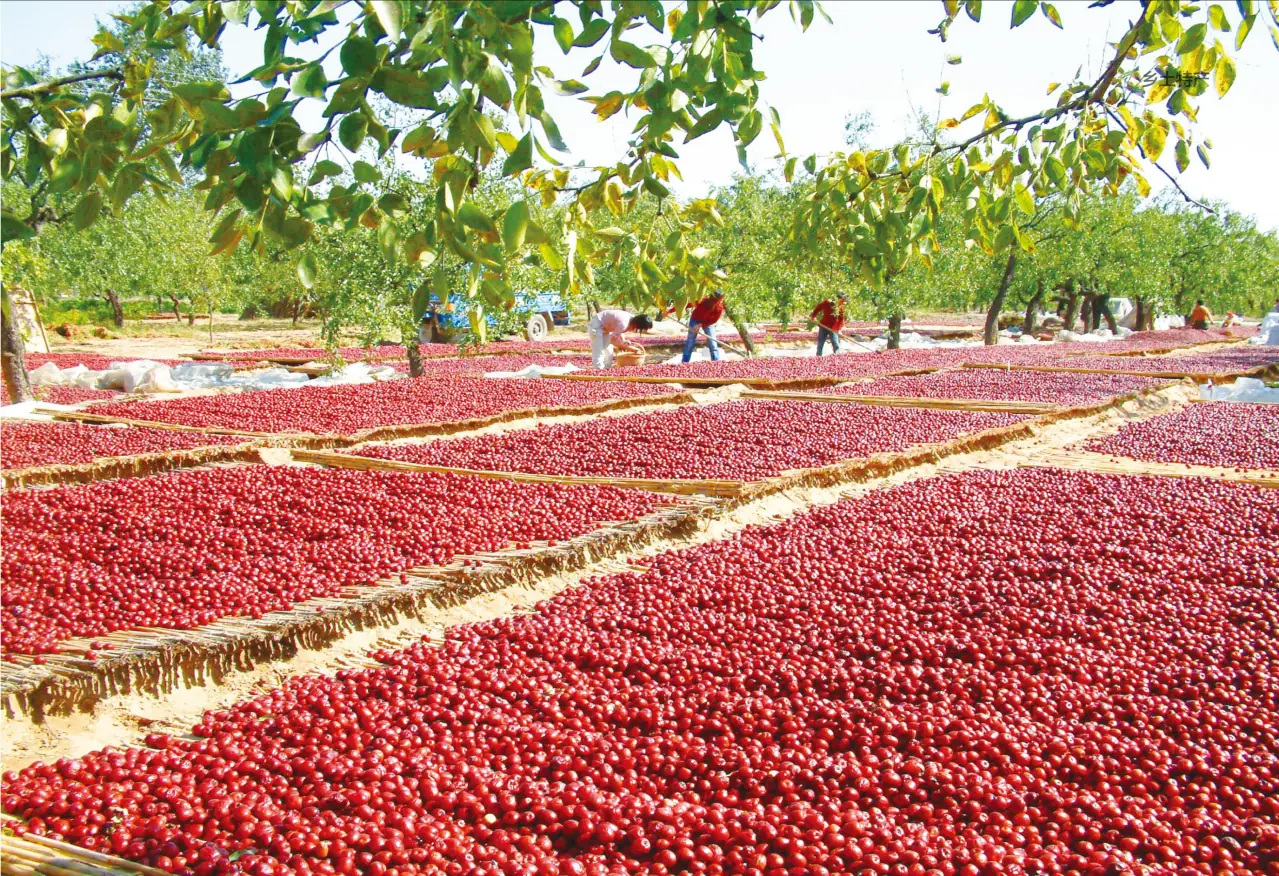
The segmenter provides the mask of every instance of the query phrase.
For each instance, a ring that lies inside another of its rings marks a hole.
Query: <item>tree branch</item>
[[[54,92],[64,86],[86,81],[102,79],[112,79],[122,83],[124,79],[124,73],[118,68],[112,68],[107,70],[98,71],[55,79],[29,86],[0,91],[0,99],[19,98],[31,99]]]
[[[1216,211],[1190,196],[1170,173],[1156,161],[1150,159],[1139,140],[1137,144],[1141,156],[1163,174],[1187,202],[1212,215],[1216,216]],[[1128,135],[1128,129],[1123,122],[1108,106],[1105,111],[1110,118]]]

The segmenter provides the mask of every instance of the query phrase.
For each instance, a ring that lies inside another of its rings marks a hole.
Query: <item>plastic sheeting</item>
[[[545,375],[560,375],[579,370],[576,366],[571,365],[557,366],[548,366],[530,365],[525,368],[517,371],[498,371],[486,373],[485,378],[508,379],[516,379],[539,378]]]
[[[1271,312],[1264,317],[1260,327],[1258,335],[1250,339],[1248,343],[1272,346],[1279,346],[1279,313]]]
[[[1264,381],[1256,378],[1239,378],[1232,383],[1217,385],[1207,384],[1200,387],[1201,397],[1207,400],[1273,404],[1279,404],[1279,388],[1268,388]]]

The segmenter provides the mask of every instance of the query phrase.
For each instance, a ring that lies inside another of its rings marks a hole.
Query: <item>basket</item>
[[[622,351],[616,353],[614,357],[614,367],[631,367],[645,364],[646,354],[633,352]]]

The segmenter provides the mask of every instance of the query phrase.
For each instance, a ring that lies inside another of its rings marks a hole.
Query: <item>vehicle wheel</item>
[[[531,315],[526,323],[525,336],[527,341],[541,341],[546,339],[549,334],[549,327],[544,316],[540,313]]]

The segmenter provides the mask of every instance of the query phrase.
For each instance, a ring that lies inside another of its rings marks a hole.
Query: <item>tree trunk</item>
[[[407,333],[405,336],[405,343],[409,365],[409,376],[415,378],[424,376],[424,372],[418,339],[416,333]]]
[[[120,328],[124,326],[124,316],[120,299],[117,292],[111,288],[105,289],[105,295],[112,309],[112,313],[113,323],[115,327]]]
[[[1068,285],[1068,300],[1064,317],[1063,318],[1063,329],[1073,331],[1076,321],[1078,311],[1079,299],[1079,293],[1075,283],[1072,280]]]
[[[181,320],[181,315],[178,297],[171,295],[170,298],[172,305],[173,312],[175,316],[175,322],[180,324]]]
[[[1093,310],[1094,297],[1089,293],[1084,292],[1081,307],[1081,316],[1083,331],[1086,334],[1092,330]]]
[[[725,302],[724,312],[738,332],[749,357],[755,357],[757,353],[748,328],[738,317],[733,309]]]
[[[1040,278],[1035,292],[1027,305],[1022,329],[1023,335],[1029,336],[1033,336],[1037,326],[1037,312],[1042,303],[1044,292],[1044,281]]]
[[[302,308],[303,302],[301,298],[294,300],[292,311],[292,326],[296,328]]]
[[[1112,334],[1118,334],[1118,328],[1117,322],[1109,306],[1109,293],[1100,293],[1094,307],[1097,317],[1097,324],[1100,328],[1100,320],[1104,319],[1108,328]]]
[[[892,314],[888,319],[888,338],[887,349],[900,349],[901,331],[901,325],[904,315],[901,311]]]
[[[1014,275],[1017,250],[1014,248],[1010,250],[999,288],[987,312],[984,333],[984,345],[994,345],[998,344],[999,319],[1003,304]]]
[[[3,306],[0,318],[0,356],[2,356],[2,370],[4,381],[7,386],[10,404],[33,399],[25,358],[25,347],[16,320],[16,316],[8,288],[3,288]]]

